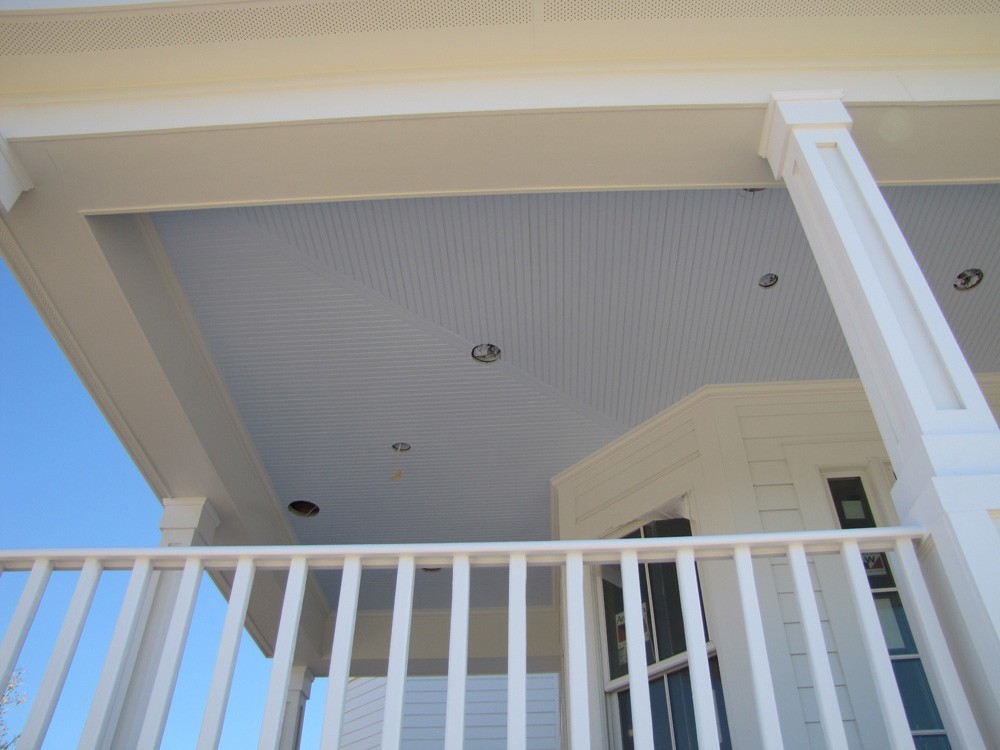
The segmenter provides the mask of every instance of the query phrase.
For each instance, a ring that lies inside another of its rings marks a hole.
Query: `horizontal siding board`
[[[832,413],[820,415],[811,414],[799,415],[770,415],[759,417],[743,417],[739,419],[740,429],[745,438],[829,437],[839,435],[849,435],[856,439],[860,435],[877,434],[877,427],[870,411],[853,413],[837,411]]]
[[[760,511],[786,511],[790,510],[799,511],[799,500],[794,488],[791,484],[771,485],[756,486],[754,489],[757,506]]]
[[[772,511],[762,511],[760,515],[762,530],[767,533],[803,531],[805,527],[801,514],[798,510],[774,510]]]
[[[749,466],[751,480],[755,486],[791,484],[792,478],[787,462],[783,460],[776,461],[750,461]]]

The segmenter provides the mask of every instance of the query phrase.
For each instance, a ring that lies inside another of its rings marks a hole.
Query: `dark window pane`
[[[623,750],[634,750],[632,721],[630,699],[630,690],[625,690],[617,694],[619,714],[622,746]]]
[[[667,675],[671,712],[673,720],[675,745],[676,750],[696,750],[698,746],[690,680],[690,675],[687,668]]]
[[[880,592],[873,595],[879,619],[889,652],[893,655],[916,654],[916,647],[908,623],[899,594],[895,592]]]
[[[646,525],[643,529],[644,536],[657,538],[674,537],[683,537],[692,535],[690,520],[686,518],[675,518],[656,521]]]
[[[915,750],[951,750],[951,746],[948,738],[944,735],[926,735],[914,737]]]
[[[671,743],[670,724],[667,703],[667,697],[665,679],[661,678],[651,681],[649,686],[655,750],[671,750]]]
[[[842,528],[846,529],[871,528],[876,526],[872,512],[859,477],[828,479],[829,485],[838,517]]]
[[[604,608],[610,678],[614,679],[627,673],[626,644],[625,628],[623,622],[619,622],[624,609],[622,588],[607,578],[617,573],[620,581],[620,573],[614,570],[614,566],[603,566],[603,580]]]
[[[719,726],[720,742],[720,750],[731,750],[732,744],[729,729],[726,708],[722,688],[721,674],[720,673],[718,659],[714,657],[709,660],[709,664],[713,690]]]
[[[648,564],[649,577],[652,597],[657,643],[659,650],[659,659],[665,659],[676,654],[686,651],[686,645],[677,576],[675,564],[671,563]]]
[[[895,588],[896,586],[889,566],[887,557],[885,553],[876,552],[874,553],[863,553],[861,554],[870,588],[874,589]]]
[[[667,675],[671,710],[674,726],[675,747],[679,750],[694,750],[698,748],[696,728],[689,671],[684,669]],[[709,662],[710,672],[717,714],[721,750],[731,750],[732,746],[728,725],[717,658],[712,657]]]
[[[911,730],[928,730],[943,729],[943,725],[934,700],[923,668],[919,659],[893,660],[893,666]]]
[[[659,650],[658,661],[680,653],[686,651],[686,646],[676,569],[673,563],[648,564],[649,577],[653,607],[656,639]],[[642,528],[646,538],[682,537],[691,535],[690,519],[682,518],[654,521]]]

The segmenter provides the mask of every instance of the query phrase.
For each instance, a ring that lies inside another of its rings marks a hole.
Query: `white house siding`
[[[839,528],[826,483],[827,476],[861,476],[879,526],[898,523],[890,492],[894,478],[866,396],[857,381],[706,387],[553,479],[554,512],[561,538],[616,537],[659,513],[688,515],[696,535],[793,531]],[[785,746],[823,748],[824,744],[789,567],[782,561],[756,560],[755,570]],[[838,559],[821,557],[809,562],[849,744],[853,748],[882,748],[888,743],[861,649],[852,647],[860,641]],[[717,645],[730,725],[745,747],[756,746],[753,704],[741,680],[747,661],[740,618],[731,616],[736,598],[731,562],[700,563],[699,568],[710,634]],[[1000,376],[981,377],[982,387],[995,412],[1000,401]],[[602,665],[590,674],[595,685],[604,683]],[[597,636],[590,643],[596,653],[604,648]],[[596,584],[590,600],[597,604]]]
[[[444,744],[446,693],[446,678],[442,676],[408,677],[405,691],[402,736],[402,745],[405,750],[439,750]],[[506,748],[507,697],[506,677],[493,675],[472,675],[467,678],[465,740],[470,747],[501,750]],[[354,678],[349,686],[342,748],[349,750],[376,750],[380,745],[385,693],[385,678],[377,677]],[[559,680],[557,674],[528,674],[528,750],[557,750],[560,746]]]
[[[821,461],[826,445],[848,442],[865,444],[878,439],[877,429],[864,394],[859,391],[810,396],[807,400],[766,404],[743,403],[735,406],[746,451],[748,467],[762,530],[766,532],[789,532],[818,527],[816,521],[829,528],[838,526],[831,508],[824,514],[825,496],[807,496],[795,485],[792,465],[806,463],[789,446],[814,445]],[[790,568],[786,563],[774,560],[769,563],[783,629],[810,747],[825,748]],[[810,568],[847,736],[851,747],[873,747],[872,737],[881,734],[876,725],[868,729],[869,743],[862,740],[846,675],[834,626],[830,620],[827,599],[832,599],[838,609],[844,605],[843,597],[824,591],[827,576],[817,566],[830,568],[825,561],[813,561]],[[864,474],[869,458],[863,451],[851,462],[837,466],[842,470]],[[808,465],[795,465],[796,470],[820,472],[825,468],[810,461]],[[828,575],[838,576],[835,562]]]

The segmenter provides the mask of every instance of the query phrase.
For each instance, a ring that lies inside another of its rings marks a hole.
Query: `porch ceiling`
[[[789,198],[781,188],[754,193],[737,190],[613,192],[425,198],[168,212],[153,215],[158,234],[281,505],[304,498],[321,506],[317,518],[291,520],[304,543],[543,539],[550,536],[549,478],[704,384],[854,377],[853,365]],[[996,280],[1000,227],[1000,185],[886,188],[886,195],[975,371],[1000,371],[1000,293]],[[957,272],[973,266],[985,269],[987,282],[973,292],[957,292],[950,287]],[[488,341],[502,347],[501,362],[478,365],[469,355],[474,344]],[[777,286],[762,290],[756,281],[769,271],[779,275]],[[398,457],[389,447],[398,440],[412,443],[413,451]]]

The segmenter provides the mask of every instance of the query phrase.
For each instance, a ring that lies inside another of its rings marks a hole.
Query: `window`
[[[916,750],[950,750],[950,745],[915,644],[889,564],[886,553],[862,553],[863,560],[906,713],[913,736]],[[828,484],[841,527],[845,529],[871,528],[877,526],[860,477],[828,478]]]
[[[650,676],[650,696],[653,721],[654,745],[657,750],[693,750],[698,747],[676,567],[673,563],[639,564],[647,665]],[[602,586],[609,681],[606,686],[617,737],[623,750],[633,750],[630,695],[625,677],[628,671],[621,576],[619,566],[602,566]],[[678,518],[652,522],[629,534],[624,538],[642,538],[691,536],[691,528],[689,519]],[[720,730],[721,747],[726,750],[731,747],[717,659],[710,644],[710,671]],[[708,636],[707,624],[702,622]]]

